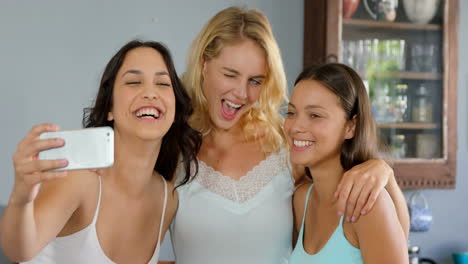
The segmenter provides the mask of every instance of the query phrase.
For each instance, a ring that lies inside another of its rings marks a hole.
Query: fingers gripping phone
[[[56,171],[71,170],[102,168],[107,168],[112,166],[114,161],[114,133],[112,127],[100,127],[96,128],[90,128],[84,129],[42,133],[39,138],[41,139],[54,138],[60,138],[64,140],[64,145],[58,148],[54,148],[39,152],[39,160],[63,159],[67,159],[68,163],[67,167],[56,169]]]

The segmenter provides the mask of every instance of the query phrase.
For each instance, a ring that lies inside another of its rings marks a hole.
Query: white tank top
[[[99,243],[96,228],[96,224],[99,213],[99,210],[101,198],[101,179],[99,176],[99,196],[97,205],[93,220],[91,224],[85,228],[73,234],[62,237],[57,237],[52,241],[37,255],[32,260],[22,263],[33,264],[61,264],[63,263],[72,264],[95,263],[116,264],[106,256]],[[157,245],[149,264],[157,264],[159,256],[161,236],[167,200],[167,185],[165,179],[162,177],[164,184],[164,193],[165,195]]]
[[[293,229],[292,198],[294,187],[287,150],[283,149],[272,154],[256,166],[238,181],[222,174],[203,162],[199,160],[199,172],[195,179],[189,183],[178,188],[179,200],[179,206],[171,227],[171,235],[176,262],[178,264],[286,264],[292,249],[292,233]],[[178,173],[184,173],[179,168]],[[178,179],[182,178],[180,174]]]

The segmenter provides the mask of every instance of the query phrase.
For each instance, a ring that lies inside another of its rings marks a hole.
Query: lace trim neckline
[[[237,180],[223,174],[199,159],[199,172],[195,180],[196,181],[210,191],[232,201],[243,203],[251,199],[267,185],[273,178],[277,174],[284,168],[287,166],[287,152],[284,148],[272,153]]]
[[[226,178],[234,182],[239,182],[243,181],[248,180],[249,177],[253,177],[254,173],[258,170],[262,169],[264,164],[268,162],[268,160],[272,158],[274,155],[278,155],[280,151],[276,152],[274,152],[268,155],[265,159],[261,160],[258,164],[251,168],[247,173],[243,175],[237,180],[234,179],[213,168],[213,167],[207,164],[203,161],[199,159],[198,160],[200,168],[204,169],[205,170],[209,173],[211,174],[215,174],[221,177]]]

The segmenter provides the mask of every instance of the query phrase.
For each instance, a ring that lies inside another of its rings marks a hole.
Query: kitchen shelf
[[[380,72],[374,73],[369,76],[367,76],[363,73],[361,71],[360,75],[368,77],[368,78],[373,77],[380,79],[397,79],[418,80],[426,80],[435,81],[442,80],[442,76],[443,77],[441,73],[421,72]]]
[[[348,26],[358,27],[365,28],[378,28],[382,29],[411,30],[434,31],[441,31],[442,29],[441,25],[433,24],[418,24],[399,22],[394,22],[378,21],[358,19],[343,19],[343,25]]]
[[[392,104],[398,108],[399,101],[396,87],[399,83],[408,85],[406,96],[408,111],[404,117],[412,118],[419,107],[431,107],[430,112],[432,119],[430,123],[422,123],[409,121],[400,123],[392,122],[377,123],[382,140],[388,143],[393,154],[404,158],[395,160],[392,165],[398,182],[402,188],[421,189],[429,188],[448,189],[455,187],[457,152],[457,109],[458,37],[460,0],[441,0],[431,24],[420,24],[410,23],[402,5],[397,6],[395,22],[378,21],[371,19],[363,4],[359,4],[351,19],[343,19],[343,0],[314,0],[304,2],[304,67],[335,61],[344,63],[360,70],[359,74],[366,80],[369,91],[374,91],[370,97],[379,120],[384,121],[392,115]],[[426,45],[426,43],[435,45],[434,58],[427,69],[437,68],[440,72],[415,72],[414,69],[423,67],[412,67],[420,63],[414,59],[421,56],[421,64],[426,64],[421,51],[414,44]],[[403,54],[394,46],[389,47],[380,40],[403,40]],[[364,47],[367,52],[374,52],[373,64],[356,59],[363,55]],[[400,154],[400,143],[393,135],[404,135],[405,155]],[[402,58],[396,55],[403,55],[405,70],[401,71],[396,68]],[[419,88],[423,85],[427,86],[427,96],[421,94]],[[382,56],[384,62],[390,53],[388,63],[377,64]],[[366,40],[371,40],[371,50],[368,50]],[[393,52],[388,53],[387,48],[393,48]],[[374,50],[377,44],[378,50]]]
[[[417,130],[430,130],[437,129],[438,125],[434,123],[424,123],[409,122],[405,123],[378,123],[378,127],[380,128],[393,129],[398,129]]]

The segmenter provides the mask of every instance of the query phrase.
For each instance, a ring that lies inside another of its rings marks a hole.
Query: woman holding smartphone
[[[200,146],[200,135],[188,126],[187,121],[192,111],[190,100],[177,76],[169,51],[161,43],[133,41],[122,47],[106,66],[94,106],[88,110],[83,121],[85,127],[111,126],[114,130],[114,144],[115,154],[113,167],[103,170],[101,177],[89,170],[56,172],[51,170],[67,166],[67,160],[37,160],[38,153],[43,150],[62,146],[64,142],[60,139],[39,140],[39,135],[44,132],[58,131],[58,127],[51,124],[44,124],[33,127],[20,143],[13,157],[15,172],[15,183],[0,227],[2,246],[7,256],[14,261],[28,263],[158,263],[160,244],[174,216],[178,203],[178,198],[171,181],[180,156],[186,178],[194,172],[190,166]]]

